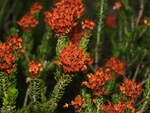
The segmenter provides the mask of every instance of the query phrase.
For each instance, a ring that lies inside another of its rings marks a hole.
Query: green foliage
[[[40,91],[41,93],[40,86],[40,79],[31,79],[30,82],[30,91],[29,96],[32,101],[32,106],[35,112],[37,112],[39,109],[38,105],[39,105],[38,99],[39,101],[40,97]]]
[[[5,75],[1,74],[0,75],[0,90],[1,90],[0,94],[1,96],[0,97],[2,98],[7,94],[9,83],[8,79],[8,75],[6,73]]]
[[[149,107],[150,103],[150,74],[147,80],[147,82],[145,86],[146,89],[144,90],[144,94],[143,94],[145,102],[144,100],[144,102],[140,107],[139,105],[139,109],[140,109],[142,113],[146,111]]]
[[[88,48],[89,47],[87,47],[90,40],[91,39],[89,39],[91,35],[88,36],[87,32],[88,31],[84,30],[83,37],[82,37],[80,42],[79,45],[78,49],[84,48],[83,49],[85,54],[86,52]]]
[[[62,76],[57,83],[54,88],[53,92],[51,93],[50,100],[43,105],[43,110],[41,111],[46,112],[54,112],[54,111],[57,107],[59,101],[62,97],[64,93],[65,87],[71,82],[73,77],[75,76],[73,75],[68,75],[62,74]]]
[[[120,100],[120,95],[116,94],[113,94],[112,97],[112,103],[114,106],[116,102],[117,104]]]
[[[47,26],[46,25],[46,30],[44,35],[41,41],[41,43],[38,47],[37,50],[38,60],[43,62],[45,60],[50,56],[51,56],[53,52],[52,51],[52,46],[51,48],[52,44],[52,33],[50,32],[52,32],[50,28]]]
[[[104,35],[103,37],[104,31],[104,20],[106,15],[107,7],[107,0],[99,0],[98,2],[96,12],[97,16],[96,20],[97,18],[97,21],[95,25],[94,34],[94,38],[95,42],[94,40],[95,46],[95,50],[91,52],[93,53],[91,54],[96,54],[94,55],[95,59],[95,70],[99,69],[98,68],[98,63],[101,57],[101,54],[98,53],[101,53],[103,43],[104,39]]]
[[[108,92],[109,95],[112,95],[110,94],[114,92],[113,91],[115,84],[115,80],[112,79],[108,80],[108,81],[105,87],[107,92]]]
[[[21,109],[16,112],[18,113],[30,113],[30,110],[28,106],[24,107],[21,108]]]
[[[15,88],[9,88],[6,95],[4,96],[3,103],[3,108],[8,108],[12,110],[16,107],[15,104],[16,104],[16,100],[18,96],[18,90]]]
[[[56,50],[56,56],[59,57],[60,52],[61,54],[61,49],[66,46],[68,45],[68,43],[69,39],[65,36],[63,37],[59,37],[57,41]]]

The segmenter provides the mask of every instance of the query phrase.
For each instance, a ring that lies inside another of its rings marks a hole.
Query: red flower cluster
[[[125,104],[120,101],[114,105],[112,105],[110,101],[108,101],[108,105],[106,106],[107,105],[102,106],[101,104],[100,108],[104,111],[101,113],[124,113],[126,109],[130,109],[133,113],[135,113],[135,109],[131,104],[126,104],[128,103]],[[140,111],[136,112],[136,113],[140,113]]]
[[[22,47],[22,38],[17,36],[18,35],[13,35],[15,36],[10,36],[7,40],[7,41],[10,47],[11,46],[12,47],[13,51],[16,50],[23,48]]]
[[[93,64],[93,60],[89,57],[89,58],[86,57],[90,56],[86,53],[85,55],[82,48],[79,50],[78,51],[78,46],[74,44],[73,44],[70,42],[68,47],[65,47],[63,48],[59,58],[60,61],[57,61],[57,63],[63,67],[65,73],[70,74],[78,73],[79,71],[83,71],[87,69],[87,66],[91,64],[92,62]]]
[[[30,63],[29,61],[29,71],[31,74],[31,78],[34,79],[38,79],[40,75],[40,72],[44,71],[43,70],[43,68],[40,62],[37,64],[33,59]]]
[[[89,21],[89,19],[87,19],[81,22],[82,26],[83,31],[85,29],[93,30],[95,23],[93,21]]]
[[[108,28],[112,29],[113,28],[117,28],[116,21],[116,16],[107,16],[105,20],[105,24],[106,24]]]
[[[85,108],[85,107],[84,103],[83,105],[84,101],[88,100],[85,98],[82,99],[81,95],[77,94],[79,95],[77,96],[75,101],[71,101],[71,106],[72,104],[77,112],[78,110],[79,112],[80,108]],[[64,107],[68,107],[68,106],[67,102],[63,107],[66,108]]]
[[[28,32],[31,31],[35,26],[36,28],[36,25],[40,22],[33,17],[35,16],[31,14],[27,14],[25,15],[20,19],[21,20],[16,22],[22,27],[22,29]]]
[[[87,31],[87,35],[89,36],[90,35],[92,30],[93,30],[95,23],[94,22],[89,20],[90,19],[87,19],[81,22],[83,31],[85,28]]]
[[[34,5],[30,7],[30,12],[31,14],[38,13],[39,14],[43,7],[42,5],[38,4],[38,2],[37,2],[33,4]]]
[[[110,101],[108,101],[108,105],[106,106],[107,105],[102,106],[101,104],[100,108],[104,111],[101,113],[124,113],[124,112],[126,108],[125,104],[124,104],[121,102],[117,103],[114,105],[112,105]]]
[[[16,36],[10,36],[7,40],[8,44],[2,43],[0,43],[0,73],[3,74],[7,74],[5,73],[11,74],[13,71],[15,67],[14,61],[16,60],[18,53],[18,49],[20,53],[20,49],[22,48],[22,39]]]
[[[104,87],[104,86],[110,78],[112,76],[107,72],[107,68],[105,71],[105,73],[101,67],[100,70],[99,68],[96,72],[96,73],[95,77],[92,73],[88,74],[87,75],[88,79],[89,77],[89,82],[82,82],[81,86],[82,85],[85,85],[92,90],[93,94],[99,96],[103,95],[102,94],[106,95],[109,93],[107,93],[105,88]]]
[[[124,75],[125,71],[124,73],[125,63],[119,60],[118,60],[114,57],[113,57],[109,60],[107,60],[106,67],[109,69],[112,76],[113,79],[114,77],[114,79],[122,75]]]
[[[123,95],[122,99],[124,100],[124,95],[126,97],[129,103],[130,103],[134,102],[135,98],[136,98],[141,94],[143,90],[141,86],[141,82],[140,84],[133,83],[133,81],[126,79],[126,83],[124,84],[123,82],[122,85],[120,87],[121,93],[122,91],[122,97]]]
[[[77,21],[76,23],[75,20],[80,18],[81,17],[84,10],[84,5],[82,4],[82,0],[62,0],[54,5],[57,7],[53,9],[52,13],[51,13],[48,11],[45,12],[45,19],[44,19],[47,24],[56,32],[56,37],[64,36],[69,33],[72,28],[72,27],[77,25]]]

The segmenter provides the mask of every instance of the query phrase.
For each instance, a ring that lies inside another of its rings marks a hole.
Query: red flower
[[[43,7],[42,5],[38,4],[38,2],[35,3],[31,6],[30,11],[31,14],[38,13],[39,14]]]
[[[122,75],[124,75],[125,71],[124,73],[125,63],[119,60],[118,60],[114,57],[112,57],[109,61],[108,59],[106,64],[107,70],[108,68],[111,74],[113,79],[114,79]]]
[[[81,71],[85,71],[87,68],[87,66],[91,64],[92,62],[93,64],[93,60],[90,58],[86,58],[90,56],[86,53],[85,55],[82,48],[79,50],[78,51],[78,46],[74,44],[73,44],[70,42],[68,47],[65,47],[63,48],[59,58],[60,61],[57,61],[57,63],[63,67],[65,73],[70,74],[72,74],[77,73]]]
[[[106,69],[105,71],[105,73],[101,67],[100,70],[99,68],[96,72],[96,75],[91,74],[93,73],[87,74],[87,76],[89,80],[89,82],[82,82],[81,86],[82,85],[86,85],[89,89],[90,88],[94,95],[101,96],[102,94],[106,95],[109,93],[107,93],[105,88],[104,87],[104,86],[107,82],[111,75],[109,73],[108,74]]]
[[[31,74],[31,78],[34,79],[38,79],[40,75],[40,74],[43,70],[43,68],[40,62],[38,65],[33,59],[30,63],[29,61],[29,71]]]
[[[80,18],[81,17],[84,10],[84,5],[82,4],[82,0],[63,0],[55,4],[56,8],[53,9],[52,13],[51,13],[48,11],[45,12],[45,19],[44,19],[47,24],[56,32],[56,35],[54,36],[59,37],[64,36],[69,33],[72,28],[72,27],[77,25],[77,21],[76,23],[75,20]]]
[[[109,29],[117,28],[116,21],[116,16],[107,16],[105,20],[105,25],[106,23],[107,27],[111,28]]]
[[[35,16],[31,14],[27,14],[21,18],[19,22],[18,20],[17,22],[22,28],[24,30],[28,32],[31,31],[35,26],[36,28],[36,25],[40,22],[33,17]]]

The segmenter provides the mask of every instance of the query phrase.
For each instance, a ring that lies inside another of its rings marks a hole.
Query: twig
[[[2,78],[2,83],[3,87],[4,95],[6,95],[6,88],[5,81],[5,77]],[[3,74],[2,76],[4,76]]]
[[[25,107],[27,104],[27,102],[29,94],[29,85],[26,91],[26,94],[24,99],[24,103],[23,106]]]
[[[135,17],[131,16],[131,23],[132,33],[134,30],[134,18]]]
[[[34,80],[33,88],[34,90],[33,95],[33,99],[35,106],[34,104],[34,109],[37,110],[37,105],[35,104],[36,102],[36,89],[35,91],[36,87],[36,81]]]
[[[144,2],[145,1],[141,0],[140,9],[140,10],[137,21],[136,20],[136,25],[137,27],[139,23],[143,13],[144,9]]]
[[[139,35],[139,38],[144,34],[147,29],[147,27],[143,29]]]
[[[59,96],[59,94],[62,91],[64,84],[69,80],[69,76],[66,77],[63,81],[60,81],[60,83],[58,82],[58,84],[54,87],[57,88],[57,85],[59,85],[59,87],[56,94],[55,94],[55,97],[53,98],[53,100],[50,106],[49,106],[48,113],[53,108],[53,106],[55,106],[55,103],[56,103]],[[61,80],[61,79],[60,80]]]
[[[134,75],[132,81],[135,82],[137,76],[139,71],[140,65],[137,66],[137,67]]]
[[[104,0],[102,0],[101,3],[100,16],[98,23],[97,36],[97,40],[95,48],[95,73],[98,68],[98,63],[99,57],[98,59],[99,56],[98,47],[99,49],[98,45],[99,47],[100,39],[101,29],[102,19],[103,15],[102,17],[103,11]]]
[[[134,107],[138,107],[142,102],[143,104],[144,99],[140,100]]]

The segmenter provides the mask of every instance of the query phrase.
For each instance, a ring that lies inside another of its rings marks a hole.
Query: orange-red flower
[[[41,5],[37,2],[33,4],[30,8],[30,13],[32,14],[36,13],[40,13],[41,9],[42,11],[43,6]]]
[[[44,19],[47,24],[56,32],[56,35],[54,36],[59,37],[64,36],[69,33],[72,28],[72,27],[77,25],[76,19],[79,19],[81,17],[84,10],[84,5],[82,4],[82,0],[62,0],[54,5],[57,7],[53,9],[51,14],[49,11],[46,11],[45,14],[45,19]]]
[[[43,68],[40,62],[40,65],[38,64],[33,60],[30,62],[29,63],[29,71],[31,74],[31,78],[34,79],[38,79],[39,78],[42,71],[43,71]]]
[[[86,101],[86,98],[84,98],[82,99],[81,95],[77,94],[79,95],[77,96],[75,101],[71,101],[71,105],[73,105],[75,109],[75,110],[80,111],[78,110],[82,107],[83,108],[85,108],[84,101]]]
[[[133,103],[135,99],[136,98],[141,94],[143,90],[141,86],[141,82],[140,84],[133,83],[133,81],[126,79],[126,83],[124,84],[123,82],[122,85],[121,84],[120,89],[122,93],[122,98],[124,101],[124,95],[126,97],[129,103]]]
[[[117,28],[116,21],[116,16],[107,16],[105,20],[105,24],[106,24],[108,28],[113,29],[113,28]]]
[[[110,60],[107,60],[106,67],[109,69],[112,76],[113,79],[114,77],[114,79],[122,75],[124,75],[125,71],[124,73],[125,63],[119,60],[118,61],[115,57],[111,57],[113,58],[110,58]]]
[[[56,62],[63,67],[65,73],[68,74],[72,74],[77,73],[81,71],[85,71],[87,68],[87,66],[91,64],[92,62],[93,64],[93,61],[86,52],[86,54],[84,54],[82,47],[79,51],[78,48],[78,46],[74,44],[73,44],[70,42],[68,46],[69,47],[66,47],[62,48],[62,52],[60,54],[59,60],[61,60]]]
[[[31,14],[27,14],[25,15],[20,19],[21,20],[16,22],[22,27],[22,29],[28,32],[31,31],[35,26],[36,28],[36,25],[40,22],[33,17],[35,16]]]
[[[104,94],[105,95],[107,95],[108,94],[105,88],[104,87],[104,86],[110,78],[111,76],[107,71],[106,69],[105,71],[105,73],[101,67],[100,70],[99,68],[96,72],[96,75],[91,74],[93,73],[87,74],[87,76],[89,80],[89,82],[82,82],[81,86],[82,85],[86,85],[89,89],[90,88],[94,95],[100,96]]]

